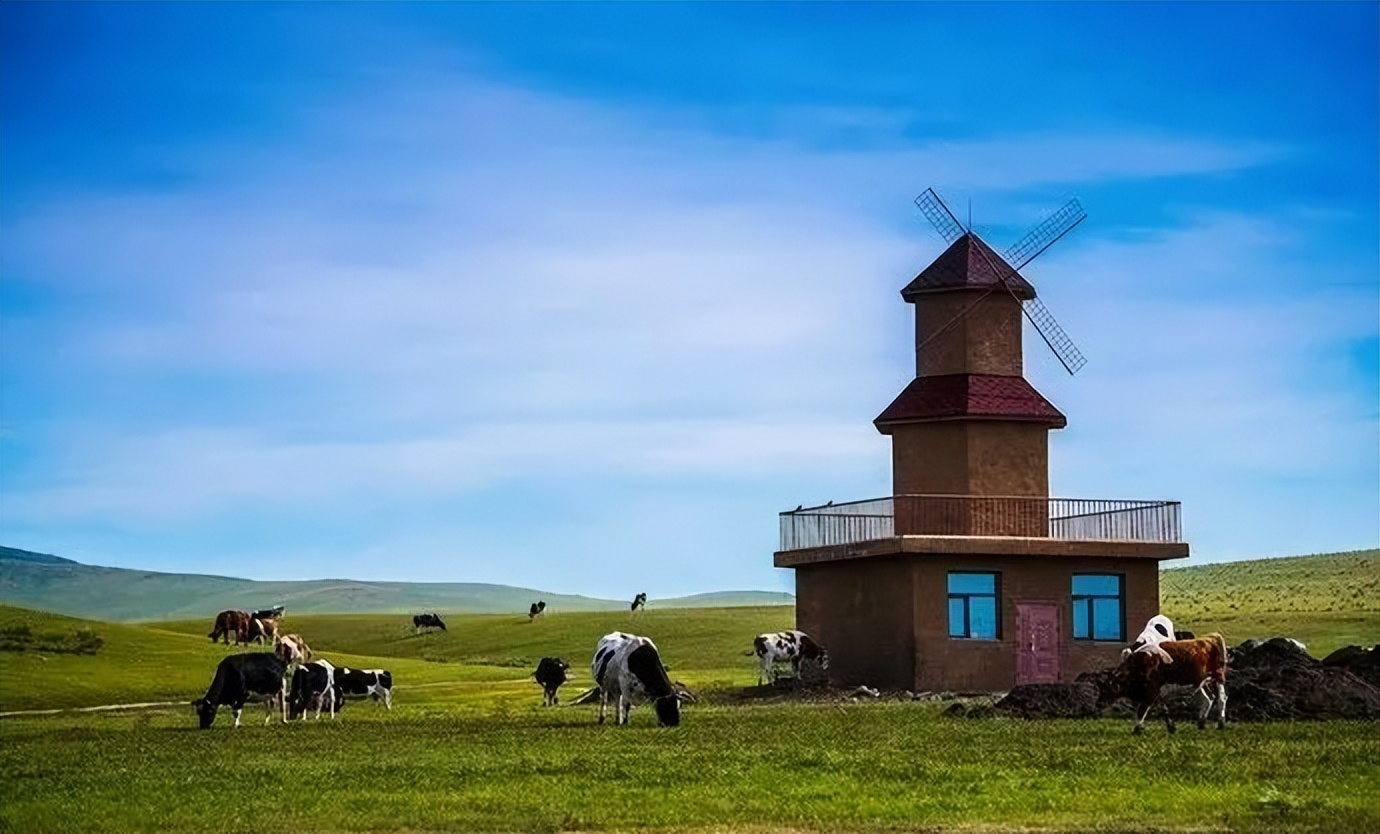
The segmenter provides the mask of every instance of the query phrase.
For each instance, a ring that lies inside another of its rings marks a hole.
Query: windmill
[[[1071,199],[999,256],[960,223],[932,188],[927,188],[914,202],[946,243],[951,245],[967,235],[980,245],[972,247],[973,251],[997,280],[989,291],[1003,288],[1020,301],[1022,311],[1071,376],[1086,364],[1085,358],[1045,305],[1036,297],[1032,286],[1018,272],[1084,220],[1087,216],[1077,199]],[[965,310],[947,324],[933,332],[918,347],[933,339],[965,314]]]

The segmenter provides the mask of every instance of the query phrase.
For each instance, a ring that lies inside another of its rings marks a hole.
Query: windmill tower
[[[1158,612],[1158,562],[1189,555],[1182,538],[1178,502],[1050,498],[1048,484],[1048,435],[1067,419],[1023,377],[1023,319],[1027,319],[1071,375],[1086,361],[1019,271],[1086,217],[1077,200],[1070,201],[1001,255],[957,220],[932,189],[915,201],[949,246],[900,292],[915,309],[915,377],[873,423],[892,440],[893,490],[889,497],[797,509],[780,514],[781,545],[773,564],[796,571],[796,624],[829,649],[831,682],[925,690],[998,690],[1017,684],[1069,680],[1081,672],[1113,665],[1125,643],[1128,623],[1140,624]]]
[[[1085,359],[1018,271],[1087,217],[1076,200],[1069,202],[1000,256],[970,230],[963,228],[935,192],[929,188],[915,202],[950,246],[901,291],[902,298],[915,307],[916,377],[873,422],[879,431],[892,437],[894,495],[1048,498],[1048,431],[1065,427],[1066,418],[1023,378],[1022,315],[1028,318],[1071,375],[1083,366]],[[927,501],[924,513],[912,502],[902,501],[895,516],[897,534],[1004,535],[1044,535],[1049,520],[1043,503],[1032,502],[1026,512],[994,514],[992,505],[966,500],[944,507]]]

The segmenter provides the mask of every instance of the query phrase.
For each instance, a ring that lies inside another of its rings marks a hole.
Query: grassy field
[[[181,713],[9,719],[0,724],[0,828],[26,832],[112,832],[710,830],[720,831],[879,830],[1294,831],[1359,832],[1380,829],[1375,787],[1380,750],[1374,727],[1342,723],[1261,725],[1132,737],[1126,721],[1034,722],[945,718],[935,706],[897,703],[688,708],[681,728],[658,729],[649,710],[635,711],[631,727],[596,726],[591,707],[540,708],[529,696],[523,708],[460,716],[445,705],[402,703],[390,714],[371,704],[351,704],[336,722],[200,731]]]
[[[47,646],[79,645],[67,638],[86,628],[102,638],[96,654],[0,650],[0,712],[134,702],[173,702],[161,708],[0,718],[0,832],[518,831],[1098,831],[1380,831],[1380,737],[1374,725],[1339,722],[1232,726],[1226,731],[1130,734],[1129,722],[949,718],[940,705],[894,701],[802,703],[784,697],[744,699],[756,676],[750,636],[791,625],[794,609],[780,607],[553,613],[531,622],[522,614],[448,617],[449,631],[415,635],[408,618],[395,615],[290,615],[285,625],[338,665],[389,667],[397,680],[395,710],[351,702],[335,722],[262,726],[262,709],[247,708],[244,727],[232,731],[227,715],[202,733],[187,702],[203,692],[219,659],[236,650],[208,643],[206,619],[137,626],[100,623],[0,606],[0,636],[21,626]],[[1231,641],[1283,633],[1302,638],[1317,655],[1343,644],[1380,641],[1373,553],[1166,572],[1164,609],[1189,629],[1223,631]],[[647,634],[660,644],[673,675],[702,694],[677,730],[658,729],[649,708],[635,709],[631,728],[597,727],[593,705],[543,708],[530,672],[543,654],[564,655],[580,676],[565,692],[566,700],[589,685],[586,662],[599,635],[616,628]],[[1291,610],[1292,594],[1314,601],[1311,609]]]

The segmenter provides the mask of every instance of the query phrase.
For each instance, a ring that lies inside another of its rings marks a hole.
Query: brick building
[[[916,377],[873,422],[892,442],[893,492],[891,497],[797,510],[781,514],[781,545],[773,562],[796,571],[796,624],[829,648],[832,682],[925,690],[1001,690],[1018,683],[1070,680],[1083,671],[1112,664],[1126,641],[1159,608],[1158,569],[1160,560],[1186,557],[1177,502],[1050,498],[1048,492],[1048,432],[1065,426],[1066,418],[1023,378],[1022,301],[1035,297],[1035,289],[973,233],[965,233],[901,292],[916,314]]]

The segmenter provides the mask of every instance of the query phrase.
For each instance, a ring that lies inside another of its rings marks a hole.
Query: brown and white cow
[[[248,641],[263,644],[269,641],[276,641],[278,634],[278,621],[270,618],[251,617],[247,632]]]
[[[293,667],[301,665],[311,659],[312,652],[301,636],[295,633],[277,637],[274,646],[274,654],[285,663]]]
[[[1145,719],[1153,707],[1159,704],[1163,710],[1167,730],[1172,733],[1177,727],[1161,699],[1161,687],[1168,685],[1193,686],[1201,704],[1196,725],[1202,729],[1214,703],[1220,704],[1217,725],[1219,729],[1225,728],[1227,695],[1225,681],[1227,661],[1227,651],[1224,637],[1215,633],[1202,638],[1161,642],[1157,645],[1131,652],[1111,674],[1099,682],[1099,706],[1106,705],[1120,697],[1128,697],[1135,705],[1137,720],[1132,732],[1143,733]]]
[[[236,644],[247,642],[249,629],[250,617],[247,612],[238,610],[224,610],[217,615],[212,632],[208,635],[213,643],[223,636],[226,645],[230,644],[230,636],[234,634]]]

